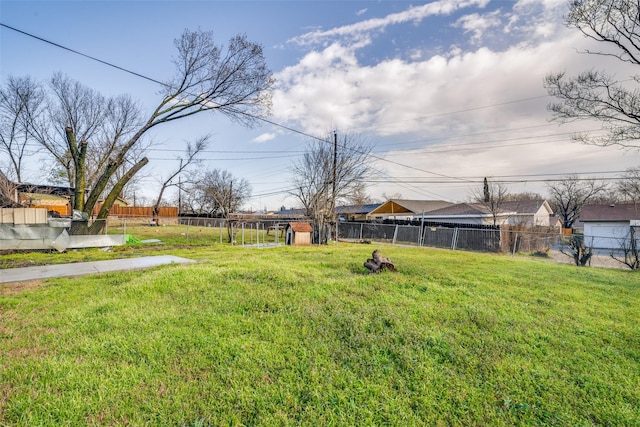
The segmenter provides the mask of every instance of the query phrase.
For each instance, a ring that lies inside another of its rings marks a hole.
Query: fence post
[[[392,240],[392,244],[394,244],[395,246],[398,230],[399,226],[396,224],[394,231],[393,239]]]
[[[361,223],[360,230],[360,240],[363,240],[363,225],[365,224]]]
[[[189,232],[191,220],[190,218],[189,221],[187,222],[186,239],[187,244],[189,240]]]
[[[420,227],[419,234],[419,239],[418,246],[421,247],[422,247],[423,238],[424,228],[424,211],[423,209],[422,214]]]
[[[218,224],[219,232],[220,244],[222,244],[222,230],[224,222],[222,221],[221,220]]]
[[[245,224],[243,221],[242,226],[242,246],[245,246]]]
[[[454,233],[452,239],[452,244],[451,248],[452,250],[456,250],[457,244],[458,234],[458,230],[460,230],[456,227],[454,230]]]
[[[512,257],[516,256],[515,255],[517,244],[518,238],[519,236],[517,231],[514,240],[513,248],[512,253]]]

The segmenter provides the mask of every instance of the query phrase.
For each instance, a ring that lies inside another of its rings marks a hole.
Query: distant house
[[[376,220],[389,219],[411,219],[418,215],[453,205],[452,203],[439,200],[415,200],[391,199],[377,207],[368,214],[368,218]]]
[[[374,204],[355,205],[343,206],[336,206],[336,214],[339,219],[350,221],[359,220],[366,220],[372,211],[379,207],[381,204],[378,203]]]
[[[280,218],[302,218],[306,217],[304,209],[281,209],[281,210],[274,212],[273,215]]]
[[[561,229],[563,225],[563,223],[561,217],[554,213],[553,213],[549,215],[549,227]]]
[[[461,203],[428,212],[423,215],[416,216],[416,219],[423,219],[427,221],[454,224],[485,225],[494,225],[494,216],[491,212],[485,205],[478,203]],[[509,211],[501,211],[496,216],[495,221],[495,225],[499,225],[508,224],[510,216],[515,214],[515,212]]]
[[[300,246],[307,246],[312,244],[311,235],[313,229],[310,223],[306,222],[292,222],[288,224],[286,234],[285,240],[287,245]]]
[[[640,204],[629,204],[605,205],[590,205],[584,206],[581,212],[580,220],[584,227],[584,234],[585,244],[593,248],[602,249],[618,249],[629,241],[631,227],[635,227],[637,231],[637,238],[640,238],[640,208]]]
[[[48,212],[55,212],[62,216],[71,216],[71,199],[74,194],[74,188],[48,185],[22,184],[16,184],[16,188],[17,200],[19,204],[26,207],[39,208],[46,208]]]
[[[416,218],[427,220],[433,222],[439,222],[455,224],[484,225],[518,225],[530,227],[535,226],[550,227],[549,218],[552,211],[549,204],[544,200],[534,200],[531,201],[503,202],[495,215],[484,203],[463,203],[452,205],[425,213]]]
[[[551,227],[550,216],[554,213],[549,204],[546,200],[538,199],[540,200],[516,201],[505,202],[501,204],[501,208],[507,211],[515,212],[509,219],[509,224],[514,225],[520,225],[528,227]]]

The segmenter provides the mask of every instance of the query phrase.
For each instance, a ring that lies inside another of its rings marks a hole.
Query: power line
[[[456,110],[442,113],[402,120],[394,122],[390,122],[352,128],[354,130],[371,128],[372,127],[383,127],[392,124],[404,123],[412,121],[427,119],[438,117],[463,113],[485,109],[491,108],[534,100],[549,97],[551,96],[547,94],[548,95],[543,95],[526,98],[515,100],[507,101],[500,103],[486,105],[459,110]]]
[[[18,29],[0,22],[0,26],[19,33],[45,43],[81,56],[118,70],[160,85],[166,87],[170,86],[168,84],[147,76],[73,49]],[[378,127],[410,121],[421,120],[474,111],[544,98],[550,95],[538,96],[509,101],[447,112],[431,115],[418,117],[401,121],[370,125],[353,129],[362,129]],[[273,121],[268,119],[250,114],[233,108],[228,108],[231,112],[249,117],[305,137],[329,143],[328,140]],[[473,182],[465,178],[454,177],[415,167],[398,162],[393,161],[373,154],[360,152],[369,156],[374,159],[443,178],[470,183]],[[265,158],[264,156],[259,158],[225,159],[202,159],[205,160],[225,160],[229,161],[234,160],[252,160]],[[488,142],[476,142],[472,143],[459,144],[464,145],[480,144]],[[294,157],[296,156],[276,156],[268,158],[281,158]],[[476,135],[500,132],[503,131],[495,131],[476,134]],[[172,151],[168,149],[153,149],[156,151]],[[236,153],[240,154],[243,152],[237,151],[229,151],[229,153]],[[153,160],[176,160],[174,159],[160,159],[156,158]],[[529,144],[545,143],[543,142],[534,142]],[[223,152],[225,151],[207,151],[209,152]],[[520,139],[535,138],[535,137],[520,138]],[[512,181],[515,182],[528,182],[526,181]],[[442,150],[433,152],[446,152]],[[524,143],[519,145],[526,145],[529,143]],[[271,151],[265,151],[265,153],[271,153]],[[358,150],[351,150],[355,152],[359,152]],[[501,142],[499,141],[489,141],[492,142]],[[526,129],[531,127],[520,128]]]
[[[504,142],[517,140],[541,138],[545,138],[564,135],[573,135],[577,132],[562,132],[550,134],[527,136],[494,140],[454,143],[442,145],[435,145],[424,149],[425,150],[450,147],[457,147],[471,145],[476,145],[497,142]],[[448,137],[444,137],[412,141],[407,143],[403,142],[379,145],[385,147],[395,145],[403,145],[424,142],[429,142],[450,139],[455,139],[501,132],[508,132],[522,130],[538,126],[528,127],[503,130],[491,132],[463,135]],[[591,129],[583,132],[592,132],[602,130],[600,129]]]
[[[43,38],[18,29],[5,24],[0,22],[0,26],[1,26],[24,35],[73,53],[103,64],[108,66],[133,75],[152,82],[165,86],[167,86],[167,84],[138,73],[119,66],[92,56],[67,47]]]

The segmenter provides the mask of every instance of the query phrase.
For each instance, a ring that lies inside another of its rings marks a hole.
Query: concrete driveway
[[[75,263],[28,267],[5,269],[0,270],[0,284],[45,279],[59,277],[71,277],[117,271],[122,271],[143,269],[161,265],[177,263],[182,264],[196,262],[189,259],[168,255],[135,258]]]

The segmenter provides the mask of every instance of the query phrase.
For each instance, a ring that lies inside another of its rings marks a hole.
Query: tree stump
[[[388,258],[382,257],[380,251],[376,249],[372,254],[372,258],[368,259],[363,265],[369,270],[369,274],[378,273],[384,270],[388,270],[396,273],[395,264]]]

